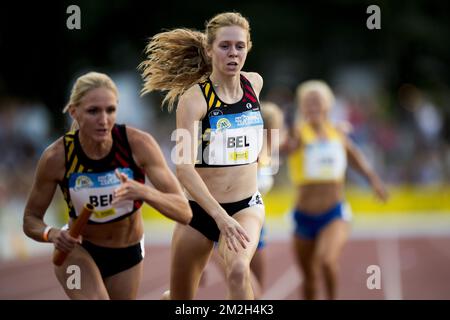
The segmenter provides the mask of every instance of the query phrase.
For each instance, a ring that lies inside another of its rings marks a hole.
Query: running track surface
[[[427,236],[423,236],[350,239],[341,255],[339,277],[340,281],[338,299],[450,299],[450,235]],[[50,255],[44,255],[21,261],[0,262],[0,299],[67,299],[54,274]],[[274,300],[293,300],[301,298],[299,290],[302,280],[295,264],[290,242],[283,240],[275,240],[268,243],[266,249],[267,263],[266,267],[267,283],[263,299]],[[168,288],[169,276],[170,252],[168,244],[146,245],[144,273],[139,292],[138,299],[159,299],[160,295]],[[204,283],[199,289],[196,299],[225,299],[225,290],[223,278],[214,262],[209,262]],[[381,271],[381,289],[367,289],[368,268],[371,264],[379,266]]]

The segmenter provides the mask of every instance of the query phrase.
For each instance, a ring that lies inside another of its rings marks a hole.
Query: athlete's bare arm
[[[46,225],[43,219],[46,212],[53,198],[57,185],[63,178],[65,170],[65,160],[63,140],[64,139],[60,138],[47,148],[42,155],[38,163],[34,180],[24,211],[23,226],[24,233],[31,238],[37,241],[44,242],[43,235]],[[78,240],[70,236],[68,232],[63,232],[56,228],[52,228],[48,235],[48,241],[54,243],[56,248],[62,251],[68,252],[73,249]]]
[[[166,162],[159,146],[152,136],[138,129],[127,127],[127,136],[137,165],[143,169],[152,184],[154,188],[123,177],[126,180],[117,191],[115,195],[115,202],[132,199],[134,200],[141,199],[143,200],[167,217],[183,224],[188,224],[193,216],[187,200],[183,193],[180,185],[175,176],[170,170]]]
[[[64,148],[62,139],[59,139],[44,151],[38,163],[33,184],[25,208],[23,222],[23,230],[27,236],[37,241],[43,242],[42,234],[46,226],[43,220],[45,213],[53,198],[58,183],[64,173]]]
[[[377,196],[383,201],[386,201],[388,197],[388,194],[381,180],[375,172],[371,167],[366,159],[362,153],[352,141],[348,137],[344,135],[345,143],[349,164],[364,176],[367,178]]]

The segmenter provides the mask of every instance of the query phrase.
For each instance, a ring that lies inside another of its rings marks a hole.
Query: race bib
[[[203,158],[206,163],[210,165],[233,165],[246,164],[255,162],[262,147],[263,139],[263,121],[260,112],[248,111],[242,113],[236,114],[213,116],[209,118],[211,130],[210,137],[210,142],[207,148],[205,148]]]
[[[72,173],[69,179],[69,191],[76,215],[79,216],[81,213],[85,203],[91,203],[96,209],[90,217],[91,221],[99,223],[105,223],[127,214],[133,210],[133,201],[131,200],[121,202],[112,207],[111,203],[113,199],[114,191],[121,183],[113,171],[98,173]],[[133,171],[129,168],[122,168],[118,170],[127,175],[129,179],[133,179]]]
[[[308,144],[305,148],[305,154],[304,169],[306,179],[331,180],[340,179],[344,175],[347,163],[345,151],[341,143],[337,141],[323,141],[313,144]]]

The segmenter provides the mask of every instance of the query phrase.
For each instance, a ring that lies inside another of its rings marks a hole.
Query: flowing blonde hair
[[[103,73],[93,72],[89,72],[79,77],[78,77],[75,83],[72,88],[70,97],[69,101],[64,108],[62,112],[65,113],[68,111],[71,106],[77,107],[80,103],[84,96],[91,90],[98,88],[103,88],[110,89],[118,98],[118,92],[117,88],[115,84],[109,76]],[[77,123],[74,119],[71,126],[71,131],[75,130],[79,128]]]
[[[147,57],[137,68],[141,70],[144,83],[141,95],[154,91],[167,91],[163,104],[167,103],[169,112],[171,111],[179,97],[189,88],[193,85],[206,79],[212,71],[212,66],[209,58],[206,53],[206,48],[210,48],[216,38],[218,29],[230,26],[238,26],[247,31],[247,44],[248,52],[251,48],[252,44],[250,37],[250,28],[248,20],[239,13],[235,12],[225,12],[215,16],[206,23],[206,29],[204,33],[199,31],[184,28],[180,28],[156,34],[149,41],[145,49],[145,53]]]

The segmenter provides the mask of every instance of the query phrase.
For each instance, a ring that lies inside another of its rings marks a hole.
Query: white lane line
[[[267,289],[261,298],[263,300],[281,300],[287,298],[293,291],[298,289],[298,287],[302,282],[303,279],[301,277],[297,266],[293,265],[286,271],[283,274],[269,289]]]
[[[377,240],[377,250],[380,261],[381,274],[381,278],[384,295],[386,300],[401,300],[403,296],[402,293],[401,264],[400,260],[399,243],[398,237],[393,237]]]

